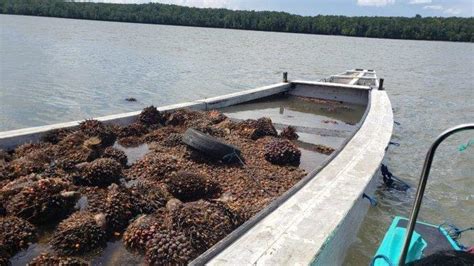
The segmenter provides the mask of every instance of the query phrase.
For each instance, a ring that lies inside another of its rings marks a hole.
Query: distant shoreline
[[[263,11],[236,11],[225,9],[197,8],[155,3],[141,4],[113,4],[81,2],[66,2],[59,0],[41,0],[33,2],[25,0],[0,0],[0,14],[36,16],[119,22],[214,28],[311,34],[356,37],[408,40],[444,41],[459,42],[474,42],[474,18],[447,17],[424,17],[418,16],[410,18],[404,17],[363,17],[325,16],[319,15],[314,17],[295,15],[283,12]]]

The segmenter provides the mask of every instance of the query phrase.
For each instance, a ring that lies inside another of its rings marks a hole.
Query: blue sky
[[[134,3],[158,2],[198,7],[213,7],[234,9],[283,11],[296,14],[307,15],[327,14],[334,15],[363,16],[413,16],[418,13],[424,16],[457,16],[470,17],[474,16],[474,0],[159,0],[155,1],[147,0],[99,0],[95,2]]]

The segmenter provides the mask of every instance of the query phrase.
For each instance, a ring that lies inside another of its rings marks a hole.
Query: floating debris
[[[281,165],[294,165],[296,166],[300,164],[301,151],[291,142],[288,140],[276,139],[265,145],[265,159],[270,162],[274,164]]]
[[[100,247],[104,246],[107,240],[103,222],[104,221],[103,214],[95,214],[88,212],[76,212],[68,218],[60,223],[50,242],[54,250],[63,255],[79,255],[93,250]]]
[[[129,97],[125,98],[125,101],[131,102],[135,102],[138,100],[136,98],[132,97]]]
[[[322,122],[326,124],[338,124],[338,122],[334,120],[323,120]]]
[[[32,224],[20,218],[13,216],[8,216],[4,217],[0,217],[0,265],[7,265],[5,264],[1,264],[2,260],[8,261],[8,258],[12,256],[19,251],[26,248],[33,242],[37,240],[37,236],[36,229]]]
[[[322,145],[316,144],[317,145],[313,145],[315,146],[315,150],[320,153],[327,155],[328,155],[332,154],[335,150],[334,148]]]
[[[221,190],[217,183],[213,182],[207,177],[191,172],[179,171],[168,178],[167,182],[168,188],[171,194],[175,197],[184,202],[191,201],[208,198],[212,198],[217,197]]]
[[[289,140],[297,140],[299,137],[297,133],[295,128],[291,126],[287,126],[289,127],[284,128],[280,134],[280,137],[285,138]]]

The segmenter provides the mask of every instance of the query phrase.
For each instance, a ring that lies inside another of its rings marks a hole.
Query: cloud
[[[408,3],[411,4],[427,4],[432,3],[432,0],[412,0]]]
[[[451,15],[457,15],[461,14],[462,10],[458,8],[449,8],[445,10],[444,9],[444,13]]]
[[[436,10],[441,10],[444,8],[440,5],[426,5],[428,6],[424,6],[423,9]]]
[[[395,0],[357,0],[357,4],[361,6],[373,6],[380,7],[395,3]]]

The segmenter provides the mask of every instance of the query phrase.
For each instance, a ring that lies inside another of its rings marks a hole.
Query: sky
[[[260,10],[283,11],[295,14],[306,15],[335,15],[358,16],[404,16],[411,17],[417,14],[424,16],[455,16],[470,17],[474,16],[474,0],[94,0],[94,2],[127,3],[142,3],[155,2],[198,7],[226,8],[236,10]],[[91,1],[89,0],[78,0],[81,1]]]

